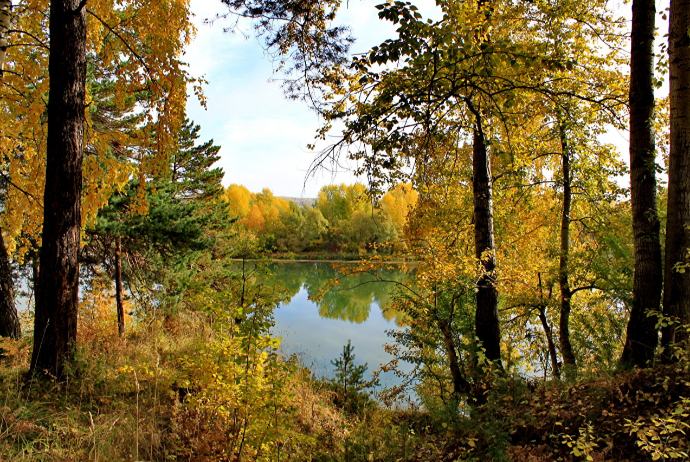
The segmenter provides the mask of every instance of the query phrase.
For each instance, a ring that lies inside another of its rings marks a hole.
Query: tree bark
[[[457,351],[453,339],[450,324],[448,321],[439,321],[438,324],[443,335],[445,348],[449,363],[449,367],[453,384],[453,395],[456,399],[463,394],[467,394],[470,390],[470,383],[465,379],[459,366]]]
[[[690,26],[690,0],[672,0],[670,5],[669,32],[670,106],[670,137],[667,228],[666,236],[663,311],[665,315],[682,323],[667,326],[662,331],[662,343],[664,347],[664,359],[668,361],[673,360],[671,352],[674,346],[682,346],[687,348],[688,333],[685,327],[690,321],[690,269],[686,266],[683,271],[678,265],[685,265],[689,264],[690,238],[690,37],[688,33]]]
[[[118,334],[122,337],[125,333],[125,321],[124,317],[123,294],[122,274],[121,265],[121,237],[117,236],[115,255],[115,274],[116,296],[117,315],[118,323]]]
[[[72,349],[77,333],[79,274],[78,254],[80,249],[82,173],[86,70],[86,26],[84,4],[76,0],[52,0],[50,11],[50,35],[48,128],[46,178],[44,197],[44,217],[39,278],[36,294],[35,327],[31,369],[32,373],[45,373],[58,378],[64,377],[64,365],[72,356]]]
[[[12,4],[11,0],[0,0],[0,78],[2,78],[8,45],[8,32],[10,28],[11,20]]]
[[[17,311],[14,299],[14,290],[9,257],[4,242],[4,238],[0,229],[0,337],[9,337],[16,340],[20,335],[20,325]]]
[[[559,326],[559,338],[561,353],[566,374],[568,373],[568,368],[573,369],[576,365],[576,359],[574,355],[570,338],[569,324],[571,308],[571,300],[572,294],[569,283],[570,232],[572,195],[572,181],[569,149],[566,131],[563,121],[559,119],[559,127],[561,147],[563,186],[563,205],[561,221],[559,267],[559,283],[561,299]]]
[[[633,284],[633,297],[625,344],[621,359],[623,365],[645,367],[652,365],[656,347],[658,343],[657,319],[649,313],[659,310],[661,301],[662,275],[660,232],[660,223],[657,210],[656,189],[655,137],[653,123],[655,102],[653,81],[654,67],[655,0],[633,0],[632,11],[631,55],[631,72],[629,98],[630,116],[630,146],[632,224],[634,237],[635,266]]]
[[[481,125],[478,119],[473,140],[473,189],[475,232],[475,253],[480,265],[481,275],[477,283],[475,326],[476,335],[485,351],[488,360],[500,362],[500,330],[498,312],[498,294],[495,284],[495,257],[491,171],[489,158]]]
[[[539,318],[543,328],[545,335],[547,339],[547,343],[550,359],[552,363],[552,368],[553,374],[556,378],[560,379],[561,376],[557,353],[553,337],[553,332],[548,322],[548,319],[546,315],[546,304],[543,299],[543,289],[541,273],[538,273],[538,285],[540,293],[540,304],[537,308],[539,312]],[[549,290],[549,300],[551,297],[551,290]]]

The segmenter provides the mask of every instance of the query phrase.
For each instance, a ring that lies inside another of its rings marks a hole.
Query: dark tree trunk
[[[121,337],[125,334],[125,321],[124,317],[123,294],[122,274],[121,265],[121,238],[119,235],[117,238],[115,254],[115,274],[116,296],[117,315],[118,323],[118,332]]]
[[[559,270],[559,283],[561,298],[561,302],[559,326],[559,338],[561,353],[566,373],[576,365],[576,360],[574,355],[570,338],[569,324],[571,308],[571,300],[572,294],[569,283],[570,232],[572,195],[572,180],[569,149],[565,126],[559,119],[559,127],[561,147],[563,186],[563,205],[561,221]]]
[[[546,315],[546,307],[541,305],[538,309],[539,313],[539,318],[546,336],[548,349],[549,354],[552,365],[552,372],[555,377],[560,379],[560,368],[558,362],[558,358],[556,349],[555,344],[553,340],[553,334]]]
[[[546,337],[549,354],[552,365],[552,370],[555,377],[561,379],[560,370],[557,353],[553,337],[553,333],[551,327],[548,322],[548,319],[546,315],[546,303],[543,296],[543,288],[541,274],[538,272],[538,285],[540,293],[541,303],[537,308],[539,312],[539,318],[543,328]],[[549,300],[551,297],[551,290],[549,290]]]
[[[478,290],[476,296],[477,303],[475,323],[476,335],[486,352],[487,360],[500,362],[501,357],[500,348],[500,330],[498,312],[498,294],[495,284],[495,258],[491,171],[489,158],[481,125],[479,120],[474,132],[473,147],[473,185],[475,236],[475,252],[481,266],[481,275],[477,283]]]
[[[52,0],[50,11],[50,49],[49,68],[50,84],[49,95],[46,182],[44,196],[44,217],[39,279],[36,294],[34,345],[30,370],[35,373],[47,373],[59,378],[63,376],[65,362],[71,358],[73,343],[76,339],[77,327],[79,276],[78,254],[80,249],[82,172],[86,67],[86,25],[84,7],[78,0]]]
[[[20,336],[20,324],[14,300],[14,288],[9,257],[4,242],[4,238],[0,229],[0,337],[8,337],[16,339]]]
[[[457,351],[452,335],[450,323],[446,321],[439,321],[438,325],[443,335],[445,348],[449,363],[449,367],[451,374],[451,378],[453,382],[453,396],[456,398],[463,394],[467,394],[471,388],[469,382],[465,379],[459,366]]]
[[[654,87],[653,82],[655,17],[656,13],[655,0],[633,0],[632,11],[631,56],[631,72],[629,97],[630,117],[630,147],[632,223],[634,238],[635,264],[633,284],[633,299],[621,361],[624,365],[642,367],[651,366],[658,341],[657,318],[648,314],[659,310],[661,301],[662,277],[660,230],[656,198],[655,144],[653,123],[654,111]]]
[[[669,49],[670,84],[670,137],[667,228],[665,255],[665,284],[663,304],[664,314],[686,325],[690,322],[690,268],[685,267],[683,271],[679,271],[678,265],[687,265],[690,261],[689,253],[690,249],[690,37],[688,33],[690,26],[690,0],[672,0],[670,8]],[[662,340],[665,350],[665,360],[671,360],[671,349],[675,344],[687,348],[688,333],[684,327],[674,324],[662,329]]]

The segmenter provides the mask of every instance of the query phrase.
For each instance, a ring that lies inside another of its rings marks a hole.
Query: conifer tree
[[[182,261],[187,263],[210,249],[214,242],[213,229],[221,229],[229,225],[229,217],[220,198],[224,192],[221,183],[223,173],[221,169],[211,167],[217,161],[219,148],[211,141],[197,145],[200,127],[188,121],[178,136],[178,149],[170,156],[169,173],[159,180],[153,181],[147,186],[145,199],[149,205],[148,214],[142,215],[130,213],[140,191],[137,181],[131,181],[123,193],[115,194],[100,212],[94,225],[88,231],[89,243],[84,247],[83,257],[89,268],[105,266],[115,281],[119,332],[124,333],[121,292],[124,281],[130,289],[155,287],[167,282],[166,290],[175,291],[174,286],[185,285],[178,279],[186,276],[180,270]]]

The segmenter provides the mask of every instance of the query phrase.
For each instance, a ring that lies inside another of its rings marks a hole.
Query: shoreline
[[[298,259],[276,258],[270,258],[270,263],[360,263],[362,260],[329,259]],[[419,262],[415,260],[393,260],[391,261],[382,261],[377,263],[386,264],[418,264]],[[261,259],[252,259],[230,258],[229,261],[261,261]]]

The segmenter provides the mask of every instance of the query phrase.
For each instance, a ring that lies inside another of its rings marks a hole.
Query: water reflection
[[[330,280],[341,276],[331,263],[325,262],[314,263],[288,262],[270,265],[272,275],[268,283],[280,285],[287,290],[289,297],[274,313],[275,325],[271,332],[281,338],[281,350],[285,355],[298,354],[306,366],[318,376],[332,377],[334,372],[331,361],[341,354],[343,347],[349,340],[354,347],[358,365],[367,362],[370,372],[394,359],[382,347],[391,340],[385,332],[403,324],[403,315],[390,309],[392,294],[397,283],[373,281],[380,279],[391,281],[404,281],[407,277],[404,268],[380,270],[375,276],[340,277],[338,286],[328,291],[317,301],[308,298],[316,295]],[[389,371],[379,374],[382,386],[399,385],[401,380]],[[400,368],[408,373],[413,366],[401,363]],[[354,262],[350,267],[355,269]]]
[[[393,292],[397,284],[405,281],[407,274],[402,267],[398,269],[380,269],[374,274],[363,274],[345,277],[330,263],[313,263],[288,262],[269,265],[272,275],[271,281],[286,289],[291,299],[304,289],[310,298],[316,297],[328,284],[329,280],[338,279],[338,283],[332,286],[321,297],[314,301],[322,318],[335,319],[360,324],[368,320],[373,307],[379,308],[386,321],[393,322],[399,326],[405,324],[402,313],[389,308]]]

